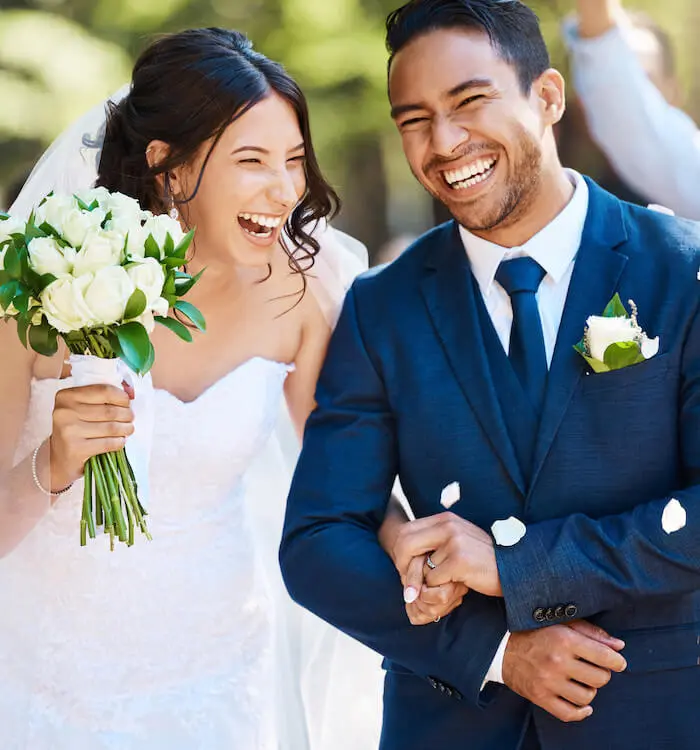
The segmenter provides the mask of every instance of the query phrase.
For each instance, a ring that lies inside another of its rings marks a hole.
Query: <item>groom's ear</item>
[[[564,78],[557,70],[550,68],[535,80],[532,85],[532,94],[535,99],[542,118],[543,125],[551,127],[558,123],[563,117],[566,107],[566,86]]]

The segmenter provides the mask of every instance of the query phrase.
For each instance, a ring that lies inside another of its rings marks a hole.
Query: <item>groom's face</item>
[[[432,31],[413,40],[395,56],[389,75],[389,92],[393,117],[401,135],[404,151],[414,175],[431,194],[445,205],[460,224],[473,231],[485,231],[508,225],[522,215],[534,201],[541,184],[543,167],[543,140],[547,132],[541,99],[535,87],[527,96],[520,88],[516,70],[499,56],[484,33],[462,28]]]

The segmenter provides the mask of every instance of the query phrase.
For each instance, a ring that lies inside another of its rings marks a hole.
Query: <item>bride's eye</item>
[[[241,165],[242,164],[260,164],[262,160],[255,158],[248,158],[250,159],[244,159],[240,160]]]

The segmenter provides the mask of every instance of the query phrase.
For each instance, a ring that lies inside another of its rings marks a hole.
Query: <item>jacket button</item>
[[[562,619],[565,617],[566,613],[566,607],[563,605],[558,605],[555,610],[555,618],[558,619]]]
[[[572,619],[576,617],[578,613],[578,609],[576,605],[570,603],[565,609],[565,616]]]
[[[534,610],[533,615],[534,620],[538,623],[543,623],[546,619],[546,613],[544,608],[540,607]]]
[[[431,677],[430,678],[429,676],[428,681],[430,684],[434,689],[438,689],[439,686],[438,681]]]
[[[545,615],[547,621],[553,621],[555,618],[555,609],[550,607],[551,608],[547,608]]]

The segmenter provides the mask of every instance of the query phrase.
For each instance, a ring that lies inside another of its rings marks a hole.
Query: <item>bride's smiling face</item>
[[[201,183],[192,200],[178,207],[189,226],[196,227],[196,252],[209,259],[215,254],[219,260],[227,255],[241,266],[265,266],[269,263],[288,217],[306,192],[305,145],[296,112],[288,102],[277,94],[271,93],[228,126],[204,164],[212,142],[204,143],[193,162],[171,173],[171,188],[177,200],[192,196],[201,174]]]

